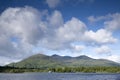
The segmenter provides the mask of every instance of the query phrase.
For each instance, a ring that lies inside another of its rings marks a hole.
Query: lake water
[[[120,74],[103,74],[89,73],[15,73],[17,74],[13,73],[0,73],[0,80],[120,80]]]

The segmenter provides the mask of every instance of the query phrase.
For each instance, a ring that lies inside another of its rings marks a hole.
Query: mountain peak
[[[49,57],[47,55],[40,53],[33,55],[27,58],[37,58],[35,59],[40,58],[44,58]]]
[[[92,58],[91,58],[85,55],[82,55],[75,58],[84,59],[94,59]]]
[[[47,56],[45,54],[39,53],[34,55],[32,56]]]
[[[62,57],[56,54],[53,54],[52,57]]]

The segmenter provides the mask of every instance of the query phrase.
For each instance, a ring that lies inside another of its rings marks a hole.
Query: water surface
[[[120,74],[103,74],[89,73],[0,73],[0,80],[120,80]]]

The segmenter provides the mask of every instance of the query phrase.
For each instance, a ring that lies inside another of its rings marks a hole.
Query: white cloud
[[[88,19],[91,23],[94,23],[101,20],[106,19],[106,17],[104,16],[97,17],[93,16],[89,16]]]
[[[117,42],[117,38],[116,40],[113,36],[112,38],[112,33],[104,29],[100,29],[95,32],[91,31],[93,30],[87,31],[85,33],[85,41],[86,39],[89,43],[89,41],[95,43],[100,44],[113,43]]]
[[[48,33],[49,37],[45,38],[47,37],[44,38],[42,43],[43,43],[44,46],[52,49],[59,49],[70,48],[70,45],[72,41],[78,41],[83,37],[81,37],[85,30],[86,30],[86,26],[83,22],[76,18],[72,18],[72,19],[68,21],[64,24],[63,23],[60,27],[59,24],[58,24],[57,28],[52,28],[52,32],[51,30],[49,34]],[[56,19],[58,19],[57,16]]]
[[[23,58],[32,54],[33,47],[37,46],[39,47],[43,46],[41,45],[43,40],[46,39],[46,41],[51,41],[52,44],[51,43],[50,47],[49,48],[52,49],[53,42],[54,42],[55,32],[56,28],[57,28],[61,25],[63,25],[63,21],[61,13],[58,11],[54,11],[52,15],[48,15],[46,12],[42,11],[42,12],[39,11],[34,8],[26,6],[27,7],[22,8],[16,7],[18,8],[9,8],[7,9],[1,14],[0,19],[0,56],[9,57]],[[57,45],[57,42],[55,42],[56,43],[55,45]],[[41,19],[45,18],[44,19],[44,20]],[[45,45],[44,42],[43,45]],[[48,45],[50,44],[45,44]],[[49,47],[45,47],[47,48]],[[46,15],[47,14],[47,17]],[[38,44],[39,43],[41,44]]]
[[[67,49],[71,49],[71,43],[76,42],[86,43],[87,42],[99,43],[100,44],[113,43],[117,41],[112,35],[112,33],[104,29],[101,29],[95,32],[91,30],[87,30],[87,27],[84,22],[74,17],[72,19],[65,22],[64,21],[64,20],[61,13],[59,11],[55,11],[51,14],[49,16],[49,13],[45,11],[39,11],[34,8],[25,6],[27,7],[22,8],[16,7],[18,8],[9,8],[4,11],[0,16],[0,56],[13,58],[19,60],[17,59],[21,59],[31,55],[34,48],[37,47],[41,47],[52,50],[58,50],[56,49],[62,50]],[[83,44],[83,46],[79,45],[77,45],[73,47],[75,48],[73,49],[78,50],[80,51],[85,48]]]
[[[49,17],[49,21],[50,27],[57,28],[63,25],[64,23],[62,15],[59,11],[54,11],[52,15]]]
[[[26,7],[24,8],[9,8],[2,13],[0,17],[0,42],[1,48],[0,52],[1,56],[18,57],[25,55],[24,53],[26,53],[26,54],[30,52],[31,52],[32,45],[36,44],[38,41],[38,40],[42,38],[43,34],[44,33],[42,29],[44,28],[42,27],[41,27],[40,23],[42,23],[41,19],[40,21],[40,17],[41,17],[39,12],[35,9],[31,7]],[[19,55],[21,56],[18,56]]]
[[[43,35],[43,30],[40,29],[43,28],[39,24],[43,22],[40,20],[40,15],[39,17],[40,13],[35,9],[30,7],[26,7],[24,8],[10,8],[3,12],[0,19],[0,25],[3,30],[4,28],[5,33],[4,34],[11,36],[13,36],[17,38],[22,39],[22,41],[24,41],[28,42],[32,44],[37,43],[37,40],[42,37],[42,36],[39,35]],[[37,37],[38,39],[36,39]]]
[[[111,20],[107,21],[104,22],[104,25],[106,29],[111,31],[120,30],[120,14],[118,13],[114,14],[113,13]]]
[[[58,6],[60,2],[60,0],[46,0],[46,2],[50,8],[54,8]]]
[[[39,12],[39,11],[33,8],[29,7],[24,7],[26,8],[9,8],[3,12],[1,16],[0,17],[0,29],[1,35],[7,36],[7,40],[14,38],[18,41],[16,42],[14,41],[9,42],[13,47],[14,51],[22,47],[24,49],[26,46],[28,50],[29,49],[33,47],[31,46],[42,46],[50,49],[54,49],[69,48],[71,43],[75,41],[86,42],[93,41],[91,42],[102,43],[111,43],[116,41],[117,40],[113,38],[111,33],[103,29],[98,30],[97,32],[89,31],[88,31],[86,26],[83,22],[78,19],[73,17],[73,18],[65,23],[64,22],[62,15],[59,11],[55,11],[51,14],[53,15],[47,15],[47,17],[44,17],[45,21],[42,20],[42,16],[44,16],[43,12]],[[17,46],[17,48],[15,50],[14,45],[18,45]],[[21,45],[26,45],[25,47]],[[14,42],[14,44],[12,43]]]
[[[112,55],[106,58],[109,60],[110,60],[120,63],[120,56],[118,55]]]
[[[110,54],[111,53],[111,49],[107,46],[103,45],[102,46],[95,48],[95,52],[101,54]]]
[[[5,65],[13,62],[17,62],[21,60],[16,60],[11,58],[7,58],[2,56],[3,57],[0,56],[1,61],[0,59],[0,65],[4,66]]]
[[[97,17],[93,16],[89,16],[88,19],[91,23],[96,23],[100,21],[103,21],[104,25],[104,28],[107,30],[111,31],[120,30],[120,13],[113,13],[115,14],[110,14],[103,16],[95,16]]]
[[[0,56],[5,56],[10,57],[12,55],[8,53],[11,53],[16,54],[17,50],[15,46],[11,43],[12,42],[8,40],[10,39],[6,37],[8,36],[2,35],[0,37]]]
[[[70,44],[73,42],[77,41],[79,42],[83,42],[87,43],[85,42],[92,44],[90,43],[99,44],[108,44],[117,42],[117,39],[112,36],[112,33],[104,29],[99,29],[99,30],[95,32],[91,30],[87,30],[87,26],[81,21],[78,19],[73,17],[72,19],[68,21],[64,24],[63,23],[63,19],[61,13],[57,11],[57,13],[55,10],[54,16],[57,15],[58,15],[58,16],[54,18],[56,21],[56,19],[60,19],[56,22],[55,20],[55,24],[56,26],[53,28],[51,28],[47,31],[49,32],[48,35],[50,37],[46,37],[44,38],[42,43],[43,43],[42,45],[51,49],[59,49],[70,48]],[[50,25],[51,23],[52,22],[53,24],[54,22],[54,20],[53,21],[53,22],[52,21],[52,17],[51,20]],[[52,46],[53,45],[55,46]]]
[[[68,41],[72,41],[77,40],[75,41],[79,40],[84,33],[86,29],[86,26],[83,22],[78,19],[73,17],[70,21],[67,21],[64,25],[59,28],[58,29],[56,32],[57,36],[59,40],[64,42]]]
[[[76,51],[81,51],[85,49],[85,46],[83,45],[72,45],[72,48]]]

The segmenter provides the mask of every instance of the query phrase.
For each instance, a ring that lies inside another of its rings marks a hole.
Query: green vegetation
[[[0,67],[0,72],[3,73],[18,73],[31,72],[44,72],[46,70],[44,69],[40,69],[28,68],[17,68],[5,66],[6,67]]]
[[[65,56],[61,56],[57,55],[49,56],[41,54],[36,54],[38,55],[34,55],[17,63],[12,63],[6,66],[14,67],[23,68],[49,68],[64,67],[73,67],[86,66],[90,66],[88,67],[93,66],[109,66],[107,67],[112,66],[120,66],[120,64],[119,64],[115,62],[103,59],[94,59],[84,55],[76,57]]]
[[[48,71],[54,72],[58,72],[62,73],[69,72],[76,72],[91,73],[120,73],[120,67],[105,67],[101,66],[103,67],[97,66],[95,67],[64,67],[50,68],[35,68],[37,69],[33,68],[20,68],[6,67],[0,67],[0,72],[7,73],[17,73],[32,72],[50,72]]]
[[[50,72],[48,71],[55,72],[83,72],[90,73],[88,72],[97,73],[120,73],[120,64],[112,61],[101,59],[94,59],[84,55],[76,57],[64,56],[55,55],[49,56],[41,54],[37,54],[37,55],[32,56],[17,63],[12,63],[8,65],[5,66],[7,67],[0,67],[0,72],[20,73],[23,72]]]
[[[69,67],[57,68],[53,68],[49,69],[50,71],[55,72],[77,72],[90,73],[120,73],[120,67],[105,67],[101,66],[103,67],[97,66],[95,67]]]

